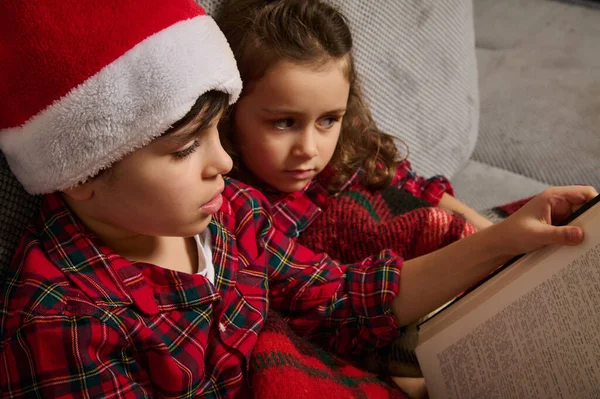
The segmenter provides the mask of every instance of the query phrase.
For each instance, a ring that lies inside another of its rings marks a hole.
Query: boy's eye
[[[291,118],[283,118],[285,119],[280,119],[276,120],[273,122],[273,126],[277,129],[282,130],[291,128],[294,124],[294,120]]]
[[[173,156],[177,159],[181,159],[185,158],[195,152],[195,150],[199,147],[200,143],[198,140],[194,140],[192,144],[186,148],[180,151],[173,153]]]

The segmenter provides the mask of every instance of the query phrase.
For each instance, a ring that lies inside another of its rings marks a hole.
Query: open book
[[[600,208],[598,196],[583,207],[574,215],[569,224],[581,226],[585,233],[585,241],[577,247],[549,246],[515,259],[500,268],[467,294],[452,302],[420,324],[416,354],[432,399],[447,398],[472,399],[487,398],[600,398]]]

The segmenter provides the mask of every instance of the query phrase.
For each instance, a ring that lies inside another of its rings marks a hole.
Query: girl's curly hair
[[[350,85],[350,90],[346,113],[343,119],[339,141],[329,166],[336,172],[328,190],[335,192],[361,167],[366,171],[365,182],[370,189],[380,189],[388,186],[393,179],[400,156],[393,137],[378,129],[361,92],[352,52],[352,36],[346,19],[337,9],[319,0],[229,0],[222,8],[216,19],[232,48],[244,85],[242,96],[252,89],[252,84],[261,78],[269,69],[282,60],[318,67],[332,60],[345,60],[345,73]],[[236,151],[233,125],[235,105],[229,115],[224,118],[220,127],[222,143],[234,159],[233,177],[252,180]]]

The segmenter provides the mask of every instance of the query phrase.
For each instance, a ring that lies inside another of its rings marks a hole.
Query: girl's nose
[[[299,136],[293,152],[295,156],[300,157],[312,158],[318,155],[318,150],[316,136],[317,132],[314,131],[314,129],[307,129],[303,131]]]

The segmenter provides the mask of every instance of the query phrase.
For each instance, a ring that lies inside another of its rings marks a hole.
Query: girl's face
[[[252,83],[249,93],[239,100],[235,107],[234,122],[235,135],[234,139],[241,157],[247,168],[257,177],[277,190],[284,192],[292,192],[302,190],[316,175],[322,171],[332,158],[339,138],[342,120],[345,113],[349,95],[350,85],[345,73],[346,60],[333,60],[319,67],[308,66],[286,61],[282,61],[273,67],[259,80]]]

